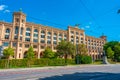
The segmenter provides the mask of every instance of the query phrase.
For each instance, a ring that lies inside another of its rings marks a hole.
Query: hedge
[[[52,59],[42,58],[40,59],[30,59],[32,60],[24,59],[13,59],[9,61],[9,63],[8,65],[8,60],[7,60],[4,59],[0,60],[0,68],[16,68],[27,67],[31,67],[35,66],[39,67],[44,66],[61,66],[66,65],[65,62],[65,60],[63,59]],[[75,60],[73,59],[68,59],[67,62],[67,64],[75,64]]]
[[[76,55],[75,60],[76,64],[88,64],[92,63],[92,57],[87,55]]]

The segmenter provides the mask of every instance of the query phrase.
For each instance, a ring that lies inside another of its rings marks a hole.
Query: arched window
[[[38,32],[38,30],[36,29],[34,29],[34,32]]]
[[[6,30],[6,33],[10,33],[10,29],[8,27]]]
[[[48,32],[49,35],[51,35],[51,32]]]
[[[19,28],[17,25],[15,28],[15,34],[18,34]]]
[[[44,29],[43,31],[42,29],[41,33],[45,33]]]
[[[31,31],[31,29],[30,28],[26,28],[26,31]]]

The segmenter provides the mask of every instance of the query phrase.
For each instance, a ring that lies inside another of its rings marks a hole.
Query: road
[[[83,65],[71,66],[67,66],[59,67],[61,66],[55,67],[46,67],[36,68],[32,68],[16,69],[5,69],[7,70],[1,69],[0,72],[0,80],[120,80],[120,64],[116,64],[112,65],[111,64],[107,65]]]

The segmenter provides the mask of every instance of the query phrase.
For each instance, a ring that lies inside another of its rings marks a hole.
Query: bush
[[[44,66],[61,66],[66,65],[64,59],[55,59],[57,58],[51,59],[46,58],[42,58],[40,59],[30,59],[32,60],[26,59],[14,59],[10,60],[9,64],[9,68],[13,68],[26,67],[31,67],[35,66],[39,67]],[[7,65],[6,66],[7,60],[6,59],[2,59],[1,61],[0,59],[0,68],[8,68],[6,67]],[[66,64],[75,64],[75,61],[72,59],[68,59],[67,61],[69,62]]]
[[[75,60],[76,64],[88,64],[92,63],[92,57],[87,55],[76,55]]]

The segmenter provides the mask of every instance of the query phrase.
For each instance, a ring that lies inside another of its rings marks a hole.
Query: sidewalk
[[[98,65],[88,64],[82,64],[78,65],[74,65],[60,66],[53,66],[41,67],[37,67],[23,68],[18,68],[4,69],[0,69],[0,72],[15,71],[19,71],[30,70],[35,70],[46,69],[50,69],[63,68],[70,68],[79,67],[83,68],[81,67],[86,67],[99,66],[108,66],[105,64]]]

